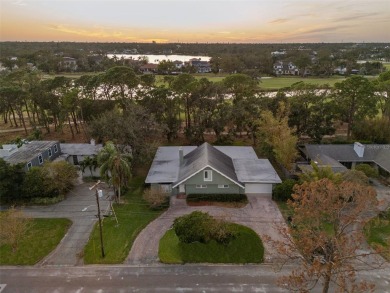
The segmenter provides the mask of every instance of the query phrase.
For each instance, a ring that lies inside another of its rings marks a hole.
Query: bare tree
[[[284,241],[267,240],[275,246],[281,254],[289,258],[300,258],[299,266],[289,275],[282,277],[279,281],[279,285],[293,292],[310,292],[312,288],[322,283],[322,293],[329,292],[330,286],[334,286],[334,292],[372,292],[374,285],[364,281],[357,281],[356,277],[357,267],[364,269],[380,266],[383,260],[376,255],[378,251],[364,251],[360,248],[365,241],[363,231],[364,223],[369,219],[368,214],[376,211],[377,204],[376,193],[372,187],[347,181],[339,182],[325,178],[317,181],[305,182],[301,185],[296,185],[294,189],[293,200],[288,202],[288,206],[292,209],[293,215],[290,227],[283,227],[279,228],[285,239]],[[291,251],[298,251],[293,257]]]

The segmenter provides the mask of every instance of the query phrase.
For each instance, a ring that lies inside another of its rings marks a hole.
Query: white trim
[[[207,185],[199,184],[198,185],[197,184],[195,188],[198,189],[203,189],[207,188]]]
[[[224,189],[229,188],[229,185],[225,184],[220,184],[219,183],[218,188]]]
[[[44,161],[43,156],[44,155],[40,154],[38,156],[38,162],[40,165],[43,164]]]
[[[239,183],[225,175],[209,165],[207,165],[205,166],[196,172],[172,186],[173,189],[190,178],[194,176],[208,167],[209,168],[213,170],[219,174],[226,178],[240,187],[244,189],[245,187]]]

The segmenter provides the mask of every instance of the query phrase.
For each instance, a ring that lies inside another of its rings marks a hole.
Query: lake
[[[209,61],[211,57],[205,56],[200,56],[180,55],[155,55],[135,54],[110,54],[106,55],[110,58],[112,58],[115,56],[120,59],[123,57],[125,59],[134,59],[136,60],[141,57],[147,57],[149,63],[157,64],[163,60],[165,60],[176,61],[176,60],[184,62],[188,61],[193,58],[200,58],[202,62],[203,61]]]

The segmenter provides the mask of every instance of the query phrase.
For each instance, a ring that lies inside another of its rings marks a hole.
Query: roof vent
[[[179,149],[179,159],[180,165],[183,163],[184,159],[183,149],[181,146]]]
[[[358,156],[358,157],[362,158],[364,156],[364,152],[365,146],[362,144],[358,142],[355,142],[354,145],[354,150]]]

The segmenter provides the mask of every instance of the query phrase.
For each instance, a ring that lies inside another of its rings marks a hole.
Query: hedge
[[[190,202],[201,202],[205,201],[224,202],[247,202],[247,196],[244,194],[191,194],[187,195],[187,201]]]

